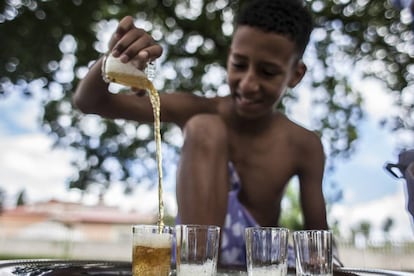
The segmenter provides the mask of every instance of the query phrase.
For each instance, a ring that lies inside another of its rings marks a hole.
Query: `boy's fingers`
[[[137,64],[139,65],[138,68],[142,70],[146,67],[149,62],[153,61],[159,57],[162,53],[162,48],[158,45],[155,45],[148,47],[143,50],[140,51],[137,56]]]
[[[117,57],[122,53],[122,51],[128,47],[128,44],[132,42],[131,38],[128,39],[128,36],[125,36],[128,32],[134,29],[135,29],[135,27],[133,19],[131,16],[125,16],[119,23],[117,28],[113,34],[110,41],[109,46],[110,50],[111,50],[113,55]]]
[[[136,28],[132,29],[119,40],[112,50],[112,54],[116,57],[121,56],[121,60],[124,62],[128,62],[129,60],[134,59],[137,55],[139,51],[140,51],[152,43],[154,43],[152,38],[142,29]]]
[[[120,21],[114,35],[119,38],[121,37],[130,30],[135,27],[133,19],[131,16],[126,16]]]
[[[129,45],[127,49],[123,50],[121,54],[119,54],[122,62],[127,62],[133,60],[137,60],[139,64],[145,64],[151,61],[156,59],[161,56],[163,50],[161,46],[157,44],[151,38],[151,40],[146,36],[145,38],[139,39]],[[118,46],[116,46],[116,50],[114,47],[113,55],[116,56],[114,53],[118,51]]]
[[[135,60],[144,67],[147,62],[154,60],[161,56],[163,51],[162,47],[156,43],[156,42],[145,30],[135,27],[133,19],[130,15],[122,19],[119,24],[110,41],[110,51],[114,57],[119,57],[124,64],[132,60]]]
[[[139,59],[143,59],[147,62],[152,61],[158,58],[162,55],[163,50],[161,46],[157,44],[150,45],[152,46],[147,47],[138,54]]]

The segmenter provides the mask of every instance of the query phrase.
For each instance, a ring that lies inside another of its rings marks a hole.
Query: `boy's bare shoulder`
[[[295,122],[284,116],[283,120],[283,124],[285,135],[284,139],[286,148],[288,148],[292,158],[292,162],[295,164],[298,175],[312,175],[323,170],[323,166],[325,158],[325,155],[321,139],[317,132],[309,129]]]
[[[281,126],[283,130],[288,137],[290,141],[294,142],[296,145],[300,145],[303,147],[310,147],[315,148],[313,147],[321,148],[321,140],[319,134],[315,131],[309,129],[295,122],[283,114],[280,114],[280,118]]]

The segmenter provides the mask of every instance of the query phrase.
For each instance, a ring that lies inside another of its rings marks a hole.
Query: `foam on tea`
[[[171,249],[172,241],[172,234],[168,233],[141,233],[143,234],[138,234],[134,235],[136,236],[134,243],[134,246],[148,247],[151,248],[167,248]]]

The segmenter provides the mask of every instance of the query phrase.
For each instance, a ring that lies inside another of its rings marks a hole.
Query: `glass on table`
[[[168,226],[148,225],[136,225],[132,226],[133,232],[132,268],[133,276],[166,276],[170,275],[171,267],[171,258],[173,234],[173,228]]]
[[[220,239],[220,227],[212,225],[185,225],[181,224],[176,226],[175,230],[176,238],[176,272],[178,276],[194,275],[203,276],[212,276],[216,275],[217,271],[218,251]]]
[[[296,275],[301,276],[317,275],[322,276],[328,276],[333,275],[333,256],[332,249],[333,239],[332,232],[325,230],[305,230],[301,231],[293,231],[293,237],[295,250],[296,264]]]
[[[273,227],[249,227],[245,229],[246,243],[246,248],[247,256],[246,254],[247,271],[249,276],[272,275],[283,276],[287,275],[288,245],[289,230],[287,228]]]

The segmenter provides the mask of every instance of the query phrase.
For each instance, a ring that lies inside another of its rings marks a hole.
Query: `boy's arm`
[[[73,97],[74,105],[79,108],[82,112],[96,114],[109,118],[120,118],[142,122],[153,122],[153,110],[149,98],[133,92],[115,94],[108,92],[108,84],[103,80],[101,71],[103,58],[100,58],[90,69],[84,78],[79,84]],[[132,18],[128,16],[121,20],[118,27],[111,40],[109,47],[113,55],[120,58],[122,62],[128,62],[133,59],[140,64],[146,64],[147,60],[152,60],[160,56],[162,52],[161,47],[146,33],[142,30],[134,26]],[[161,121],[175,123],[182,127],[189,118],[198,113],[212,113],[217,112],[217,101],[200,97],[187,93],[163,93],[160,95],[161,107]]]
[[[303,164],[303,169],[300,174],[301,200],[302,208],[304,216],[305,226],[306,229],[324,229],[329,230],[326,217],[326,206],[322,188],[322,184],[324,169],[325,157],[320,139],[313,132],[311,137],[307,137],[307,144],[308,146],[306,152],[303,157],[305,164]],[[335,237],[333,237],[333,263],[335,267],[339,267],[344,266],[339,258],[338,249],[336,243]]]
[[[83,113],[92,114],[96,114],[108,118],[121,118],[146,123],[153,122],[153,109],[148,96],[139,96],[134,92],[123,92],[116,94],[108,92],[108,84],[103,81],[101,74],[101,67],[102,59],[99,59],[90,69],[88,73],[78,86],[73,99],[75,106],[80,109]],[[167,122],[174,123],[182,128],[190,117],[200,113],[217,113],[218,104],[218,100],[214,98],[204,98],[190,93],[176,92],[171,93],[160,93],[160,114],[162,122]]]
[[[306,141],[301,159],[301,166],[299,174],[300,188],[300,195],[302,210],[304,218],[304,227],[307,229],[328,229],[326,214],[326,207],[322,187],[322,182],[324,170],[325,157],[320,139],[316,134],[312,133],[306,137]]]

